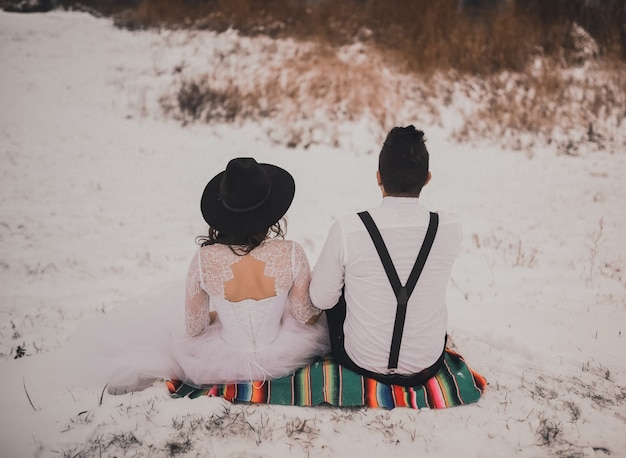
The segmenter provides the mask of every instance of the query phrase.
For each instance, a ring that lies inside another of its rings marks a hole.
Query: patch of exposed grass
[[[618,63],[607,64],[590,54],[579,67],[539,56],[521,72],[504,71],[495,75],[480,77],[462,77],[457,72],[439,73],[423,77],[395,68],[388,58],[366,45],[358,44],[335,49],[325,45],[302,45],[302,50],[285,59],[268,59],[263,68],[245,67],[244,77],[227,65],[213,66],[204,74],[181,74],[178,91],[160,99],[164,112],[186,124],[192,122],[236,122],[268,119],[275,121],[269,136],[279,143],[294,147],[322,143],[337,146],[341,144],[341,125],[367,120],[369,130],[380,138],[392,126],[405,122],[430,124],[442,122],[442,115],[449,106],[463,107],[453,131],[455,140],[466,142],[489,138],[512,148],[530,150],[536,145],[552,144],[561,154],[576,155],[581,144],[600,150],[626,143],[623,131],[626,118],[626,65]]]
[[[580,150],[621,148],[626,141],[626,63],[621,59],[626,57],[626,7],[616,0],[608,0],[594,6],[583,0],[541,2],[537,0],[499,2],[501,6],[470,13],[458,7],[458,0],[425,1],[338,0],[334,1],[258,0],[89,0],[83,4],[111,13],[120,26],[131,28],[161,27],[185,29],[237,30],[240,34],[301,39],[297,52],[285,61],[280,52],[255,49],[256,57],[237,67],[231,55],[219,56],[194,74],[181,63],[170,71],[177,75],[175,92],[164,95],[159,102],[164,112],[185,124],[194,122],[223,123],[270,120],[267,135],[275,142],[297,148],[319,143],[340,146],[347,135],[340,125],[358,122],[379,141],[394,124],[442,124],[449,107],[466,111],[453,114],[452,136],[459,141],[480,141],[486,138],[510,148],[531,152],[535,146],[550,144],[562,154],[577,155]],[[68,8],[75,4],[69,0],[60,3]],[[243,51],[234,46],[232,55]]]
[[[342,58],[329,49],[312,48],[282,62],[264,67],[262,72],[239,79],[227,73],[220,73],[220,68],[213,68],[210,73],[182,78],[177,93],[161,98],[161,106],[164,112],[185,124],[196,121],[210,122],[237,122],[253,120],[273,119],[283,131],[270,133],[270,138],[293,147],[320,143],[339,144],[339,124],[366,118],[382,132],[397,122],[407,98],[401,87],[401,81],[396,80],[387,72],[380,72],[379,61],[359,58],[358,51],[354,51],[356,58]]]
[[[232,27],[245,35],[263,35],[320,41],[333,46],[340,46],[359,40],[369,40],[411,71],[424,72],[453,69],[463,73],[490,74],[504,70],[521,71],[538,51],[549,57],[566,55],[575,43],[569,32],[574,23],[578,24],[598,42],[598,52],[612,59],[626,59],[626,31],[622,28],[626,20],[626,5],[619,1],[610,0],[594,3],[583,0],[524,0],[500,2],[498,7],[490,7],[478,12],[459,8],[459,0],[411,0],[332,0],[321,1],[289,0],[83,0],[80,4],[113,16],[119,26],[133,29],[155,27],[208,29],[222,31]],[[61,0],[61,5],[74,8],[78,3],[72,0]]]
[[[542,60],[524,72],[502,74],[488,78],[485,82],[486,90],[467,94],[475,109],[471,116],[467,116],[462,126],[456,133],[457,139],[483,138],[485,132],[491,132],[491,136],[509,138],[517,137],[521,134],[527,134],[529,139],[539,139],[548,143],[555,142],[564,154],[576,155],[579,143],[594,143],[600,149],[604,149],[606,145],[625,140],[619,138],[626,116],[626,66],[622,64],[593,68],[593,63],[585,68],[568,69],[550,61]]]

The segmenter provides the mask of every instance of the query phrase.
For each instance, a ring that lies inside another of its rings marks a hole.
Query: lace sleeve
[[[291,305],[291,311],[297,321],[304,324],[313,317],[319,315],[322,311],[313,305],[308,291],[311,277],[309,263],[302,247],[294,241],[292,251],[292,264],[294,275],[293,285],[289,291],[289,298]]]
[[[209,295],[201,288],[200,267],[200,251],[198,250],[194,256],[190,264],[187,276],[186,287],[185,316],[186,330],[189,336],[194,336],[199,334],[209,325]]]

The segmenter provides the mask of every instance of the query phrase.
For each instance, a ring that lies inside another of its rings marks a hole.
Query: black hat
[[[201,201],[201,211],[204,219],[213,228],[220,232],[237,236],[243,236],[260,232],[270,227],[282,218],[292,203],[295,192],[295,183],[293,178],[285,169],[269,164],[259,164],[254,158],[237,158],[231,160],[224,171],[215,176],[205,187]]]

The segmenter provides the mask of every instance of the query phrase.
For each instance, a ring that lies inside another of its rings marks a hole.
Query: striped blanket
[[[410,387],[383,384],[342,367],[330,357],[326,357],[308,366],[296,371],[293,375],[267,381],[225,384],[215,384],[197,388],[175,380],[167,380],[167,386],[173,398],[187,397],[194,398],[203,396],[220,397],[232,402],[262,403],[283,405],[306,406],[326,405],[349,407],[362,406],[390,409],[395,407],[424,408],[440,409],[477,402],[486,386],[487,382],[481,375],[471,370],[459,354],[447,349],[445,356],[445,363],[436,375],[420,386]]]

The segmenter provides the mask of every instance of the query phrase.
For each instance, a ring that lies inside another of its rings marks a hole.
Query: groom
[[[461,230],[459,221],[450,215],[432,213],[419,203],[419,197],[423,187],[430,182],[429,159],[423,133],[412,126],[391,129],[380,152],[377,179],[383,198],[381,204],[366,212],[346,215],[333,224],[312,275],[310,293],[312,301],[318,308],[326,310],[333,354],[336,360],[349,369],[384,383],[406,386],[418,386],[433,376],[443,363],[448,319],[445,294],[453,263],[459,251]]]

